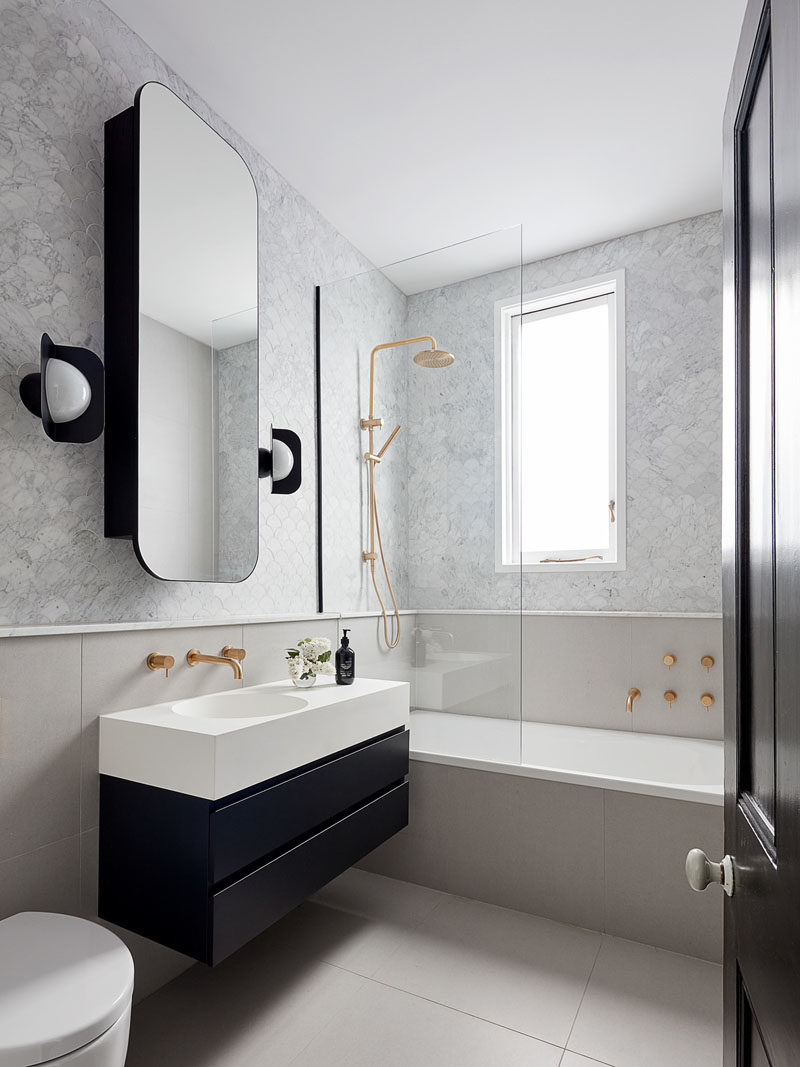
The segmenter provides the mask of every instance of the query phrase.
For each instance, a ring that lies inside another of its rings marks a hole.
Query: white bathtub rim
[[[661,783],[564,769],[539,767],[527,764],[482,760],[475,758],[420,751],[412,749],[409,757],[417,762],[435,763],[497,773],[521,776],[609,790],[722,806],[724,802],[723,787],[696,786],[678,783]]]

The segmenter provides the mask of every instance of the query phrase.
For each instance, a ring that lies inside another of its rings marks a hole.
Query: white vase
[[[314,675],[307,678],[292,679],[293,685],[299,688],[308,688],[314,685],[316,681],[316,676]]]

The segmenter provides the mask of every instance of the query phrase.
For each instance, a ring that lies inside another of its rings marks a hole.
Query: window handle
[[[610,514],[610,521],[612,524],[616,522],[615,513],[615,500],[610,500],[608,505]]]

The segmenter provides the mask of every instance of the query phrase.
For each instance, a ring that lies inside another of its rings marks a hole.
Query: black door
[[[800,0],[751,0],[745,19],[725,116],[725,425],[723,565],[726,723],[725,843],[733,864],[733,894],[725,900],[725,1067],[799,1067],[800,1054]]]

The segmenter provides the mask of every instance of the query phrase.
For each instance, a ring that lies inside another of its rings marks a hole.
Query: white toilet
[[[40,912],[23,912],[0,921],[0,1067],[28,1067],[45,1064],[49,1067],[123,1067],[127,1052],[134,973],[133,961],[127,948],[116,935],[98,924],[69,915]]]

